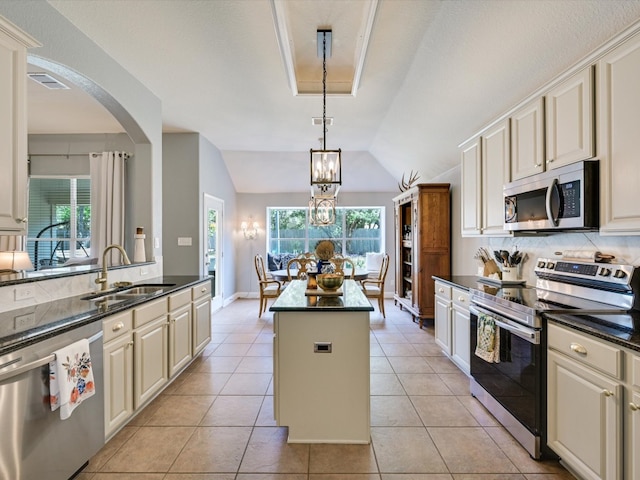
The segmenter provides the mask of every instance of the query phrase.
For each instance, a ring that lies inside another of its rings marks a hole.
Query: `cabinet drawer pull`
[[[458,301],[462,303],[464,303],[465,300],[463,296],[459,296],[461,297],[458,297]]]
[[[572,351],[579,354],[586,355],[587,353],[587,349],[582,345],[578,343],[571,343],[570,347]]]
[[[201,289],[201,293],[206,293],[207,290],[206,287],[204,287]]]
[[[444,293],[444,289],[443,288],[439,288],[439,293]]]
[[[615,396],[614,395],[614,393],[612,391],[605,389],[601,392],[607,397]]]
[[[112,327],[112,331],[115,332],[116,332],[124,328],[124,323],[122,322],[118,322]]]
[[[640,410],[640,406],[632,402],[629,405],[629,406],[632,411],[636,411]]]

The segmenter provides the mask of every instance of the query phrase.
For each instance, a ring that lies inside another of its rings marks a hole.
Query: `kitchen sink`
[[[175,284],[153,284],[144,284],[134,285],[124,288],[96,293],[82,298],[83,300],[87,300],[105,302],[117,302],[139,298],[150,297],[164,292],[166,288],[175,286]]]

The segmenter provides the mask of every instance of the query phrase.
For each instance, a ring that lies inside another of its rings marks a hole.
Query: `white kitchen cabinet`
[[[598,128],[597,157],[600,161],[601,202],[600,223],[600,233],[604,235],[640,235],[640,202],[634,201],[640,181],[640,169],[638,169],[638,158],[640,154],[640,138],[637,127],[640,123],[640,90],[637,85],[640,74],[640,35],[635,35],[602,57],[598,63]]]
[[[38,42],[0,16],[0,172],[0,232],[15,235],[26,235],[28,170],[27,135],[27,48],[41,46]]]
[[[451,342],[451,359],[462,371],[468,375],[470,374],[470,323],[469,300],[469,295],[467,291],[457,288],[452,288],[451,330],[452,335]]]
[[[594,77],[594,66],[590,66],[580,71],[550,90],[546,95],[546,169],[557,168],[578,161],[593,158],[595,154]]]
[[[622,360],[623,352],[618,348],[596,339],[549,323],[548,334],[548,446],[559,455],[566,465],[584,479],[622,479],[623,437],[622,421],[623,407]]]
[[[192,287],[191,292],[193,301],[192,306],[193,325],[192,329],[193,341],[193,351],[192,353],[193,357],[200,353],[211,340],[211,282],[207,281]]]
[[[481,138],[482,154],[482,235],[490,235],[507,236],[511,235],[504,230],[504,203],[503,186],[511,180],[510,171],[510,150],[509,119],[505,119],[490,128],[483,133]]]
[[[190,288],[186,290],[170,295],[168,299],[169,317],[168,345],[169,351],[169,376],[170,378],[179,372],[189,363],[192,358],[192,320],[191,293]]]
[[[168,381],[168,333],[167,302],[166,298],[161,298],[134,309],[134,323],[135,327],[134,334],[134,408],[137,409],[153,397]]]
[[[489,235],[496,236],[512,236],[510,232],[504,230],[504,205],[503,186],[511,180],[509,118],[492,126],[483,132],[480,136],[469,141],[461,146],[462,157],[461,228],[463,236]]]
[[[482,191],[481,170],[482,166],[481,159],[481,146],[480,137],[476,137],[465,144],[461,147],[461,157],[462,161],[461,172],[462,177],[461,204],[462,208],[461,215],[461,232],[462,236],[476,236],[482,233]]]
[[[511,115],[511,180],[517,180],[544,171],[545,167],[544,132],[544,97],[539,97],[521,107]]]
[[[442,350],[446,355],[450,355],[451,351],[451,313],[452,309],[451,294],[451,287],[445,283],[435,280],[435,304],[434,327],[435,343],[440,346]]]
[[[132,326],[133,318],[132,309],[112,316],[103,321],[104,381],[105,416],[105,439],[109,437],[130,418],[133,413],[133,339]]]
[[[629,359],[631,376],[629,401],[626,410],[625,430],[627,431],[627,436],[625,440],[627,443],[627,452],[629,452],[626,456],[627,461],[625,467],[628,473],[626,478],[632,480],[640,479],[640,448],[640,354],[629,355]]]
[[[466,290],[448,285],[440,281],[435,281],[435,302],[436,306],[434,319],[435,335],[435,342],[450,359],[466,374],[470,374],[470,328],[469,295]]]

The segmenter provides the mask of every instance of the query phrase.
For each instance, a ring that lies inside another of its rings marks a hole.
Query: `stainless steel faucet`
[[[103,252],[102,259],[102,270],[94,282],[101,285],[101,290],[108,290],[107,268],[107,264],[106,257],[108,252],[112,249],[117,249],[121,253],[125,265],[130,265],[131,263],[124,249],[121,245],[116,244],[113,244],[106,246]]]

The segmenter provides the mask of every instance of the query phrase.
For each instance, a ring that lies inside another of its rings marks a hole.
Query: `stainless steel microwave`
[[[585,160],[515,181],[504,185],[504,228],[509,231],[520,232],[579,231],[597,230],[599,226],[599,160]]]

